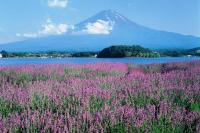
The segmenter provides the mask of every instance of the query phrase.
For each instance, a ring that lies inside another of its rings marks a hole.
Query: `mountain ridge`
[[[129,45],[134,44],[138,44],[145,47],[153,49],[164,48],[191,48],[196,47],[200,45],[200,38],[189,35],[184,35],[177,33],[167,31],[157,30],[138,24],[131,20],[130,20],[119,13],[113,10],[105,10],[98,13],[75,25],[75,29],[69,33],[61,35],[54,36],[50,36],[26,40],[7,44],[0,45],[0,50],[17,51],[46,51],[50,50],[81,51],[89,51],[93,50],[97,51],[109,46],[114,45],[128,44]],[[98,30],[94,29],[97,28]]]

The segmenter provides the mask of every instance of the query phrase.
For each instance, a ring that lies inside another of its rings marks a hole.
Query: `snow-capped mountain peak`
[[[200,38],[191,36],[187,36],[175,33],[162,31],[149,28],[136,23],[130,20],[119,13],[115,11],[111,10],[104,10],[89,18],[82,22],[77,24],[71,31],[65,34],[54,36],[50,36],[38,38],[30,39],[23,41],[16,42],[3,45],[1,45],[0,50],[17,51],[38,51],[59,50],[75,51],[79,50],[84,51],[90,51],[94,50],[97,51],[109,46],[113,45],[122,44],[130,44],[128,45],[137,44],[149,48],[159,49],[160,48],[189,48],[196,47],[200,45]]]
[[[104,20],[118,22],[122,22],[123,20],[123,22],[127,21],[131,21],[129,20],[125,17],[116,11],[112,10],[105,10],[101,12],[96,15],[96,17],[98,17]]]
[[[113,10],[104,10],[89,18],[82,22],[75,25],[75,30],[72,32],[77,33],[81,33],[96,34],[109,34],[118,27],[124,27],[130,25],[136,25],[136,24],[119,13]]]

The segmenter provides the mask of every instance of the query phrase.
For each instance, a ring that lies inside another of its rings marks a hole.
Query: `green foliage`
[[[161,55],[162,56],[178,57],[190,55],[193,56],[200,56],[200,47],[196,47],[198,48],[186,49],[169,49],[159,50],[159,52]]]
[[[191,105],[191,109],[196,111],[200,112],[200,103],[192,103]]]
[[[25,84],[33,80],[33,78],[31,74],[25,73],[20,73],[18,74],[17,75],[17,79],[15,81],[17,85],[21,84]]]
[[[176,57],[184,56],[185,55],[183,51],[181,50],[167,50],[160,52],[161,54],[161,56],[165,56]]]
[[[59,81],[64,81],[65,80],[64,76],[60,75],[55,71],[54,70],[51,74],[51,79]]]
[[[157,53],[155,53],[150,50],[146,48],[144,48],[138,45],[129,46],[127,45],[119,45],[117,46],[112,46],[104,49],[98,54],[98,58],[113,58],[130,57],[157,57],[160,55]]]
[[[27,131],[25,132],[32,133],[39,133],[40,131],[39,127],[38,129],[36,125],[32,124],[31,124],[27,127],[25,128],[27,129],[20,127],[22,126],[19,126],[17,125],[11,128],[11,132],[14,133],[23,133],[25,129]]]
[[[200,47],[196,47],[198,48],[194,48],[186,51],[187,54],[190,55],[196,56],[200,56]]]
[[[97,78],[98,77],[102,77],[115,76],[120,76],[121,73],[117,71],[110,71],[112,72],[104,71],[96,71]]]
[[[81,71],[83,73],[89,73],[95,71],[93,69],[87,68],[82,68]]]
[[[52,111],[56,111],[56,104],[46,96],[43,95],[38,93],[34,93],[32,97],[31,98],[31,104],[30,106],[32,110],[35,110],[44,111],[48,109],[51,109]]]
[[[75,52],[59,51],[54,51],[38,52],[12,52],[0,51],[1,55],[2,53],[3,58],[12,57],[62,57],[60,58],[67,57],[93,57],[98,53],[96,52]]]
[[[162,63],[164,64],[158,64],[150,65],[140,66],[143,70],[145,73],[165,73],[173,71],[185,71],[189,68],[181,65],[175,65],[177,64],[170,65],[166,63]]]
[[[146,93],[142,92],[136,95],[128,94],[128,100],[127,101],[123,101],[122,104],[126,104],[129,103],[131,105],[139,107],[144,107],[148,105],[157,103],[158,102],[154,99],[148,96],[147,95]],[[128,103],[123,103],[126,102]]]
[[[94,57],[96,54],[96,52],[79,52],[75,53],[71,53],[73,54],[70,56],[75,57]]]
[[[13,70],[9,71],[0,71],[0,76],[3,77],[7,77],[16,76],[17,75],[16,71],[11,71]]]
[[[58,112],[62,112],[60,113],[67,111],[68,111],[71,116],[76,116],[78,112],[78,107],[80,106],[80,102],[78,98],[73,95],[71,95],[67,97],[63,97],[62,100],[63,101],[61,106],[57,107]]]
[[[109,97],[111,98],[107,100],[106,103],[110,106],[111,106],[114,99],[115,99],[116,95],[115,93],[112,93],[111,97]]]
[[[105,105],[105,100],[101,99],[103,98],[92,97],[90,98],[89,107],[89,111],[92,113],[99,111],[102,107],[103,109],[104,103]]]
[[[64,70],[65,74],[80,74],[81,71],[77,69],[69,67],[66,67]]]
[[[135,65],[131,64],[128,64],[128,71],[133,70],[131,69],[135,68]]]
[[[22,72],[17,72],[13,70],[9,71],[0,71],[0,76],[5,78],[6,80],[7,78],[7,82],[12,84],[15,85],[21,85],[23,86],[29,83],[30,82],[37,81],[42,80],[40,81],[45,81],[49,79],[49,77],[43,74],[41,74],[33,75],[28,73]]]
[[[184,92],[180,90],[180,91],[171,90],[171,93],[168,99],[172,102],[170,103],[172,103],[176,106],[178,106],[190,108],[191,104],[189,99],[185,93]]]
[[[96,75],[99,77],[105,77],[109,76],[109,72],[101,71],[97,71]]]
[[[20,126],[16,125],[12,127],[11,130],[12,133],[22,133],[23,131],[23,130]]]
[[[184,131],[183,127],[180,125],[178,125],[174,126],[169,118],[162,117],[158,120],[154,120],[152,123],[151,133],[183,133]]]
[[[46,81],[50,78],[49,77],[43,74],[41,74],[33,76],[33,81]]]
[[[110,73],[109,71],[110,76],[121,76],[119,75],[123,74],[118,71],[111,71]]]
[[[38,110],[43,112],[48,109],[49,109],[54,112],[62,113],[69,112],[70,115],[72,116],[76,116],[78,112],[78,108],[80,105],[80,101],[74,96],[63,97],[62,100],[61,105],[57,105],[54,101],[49,99],[48,97],[38,93],[34,93],[34,94],[31,99],[31,104],[30,106],[32,110]]]
[[[77,75],[81,73],[89,73],[93,71],[93,70],[89,68],[85,68],[77,69],[79,68],[66,67],[64,70],[65,74],[70,74]]]
[[[110,130],[111,128],[111,133],[126,133],[126,131],[127,133],[126,128],[124,123],[118,123],[118,124],[111,126]]]
[[[106,90],[111,89],[112,85],[111,83],[105,82],[106,83],[101,83],[100,86],[101,88]]]
[[[0,52],[1,55],[2,53],[2,57],[5,58],[9,56],[9,54],[5,51],[4,50]]]
[[[200,102],[199,95],[195,96],[197,95],[193,95],[193,97],[189,97],[182,91],[172,91],[171,95],[168,99],[173,105],[183,107],[189,110],[197,111],[200,112]],[[189,100],[191,99],[195,100],[193,101]]]
[[[64,70],[65,74],[68,75],[72,75],[78,77],[82,79],[89,78],[85,75],[88,73],[90,73],[94,71],[93,69],[87,68],[78,68],[66,67]]]
[[[44,98],[38,94],[36,93],[34,93],[31,99],[31,108],[34,110],[41,109],[39,108],[44,109],[48,108],[48,104],[49,102],[47,97],[44,97]]]
[[[13,102],[5,100],[1,98],[0,99],[0,113],[3,117],[7,117],[10,113],[17,112],[19,113],[22,112],[23,108],[19,105]]]

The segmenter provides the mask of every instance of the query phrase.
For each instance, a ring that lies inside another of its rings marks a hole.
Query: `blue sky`
[[[133,21],[140,24],[156,29],[175,32],[188,35],[200,36],[200,0],[1,0],[0,9],[0,43],[4,43],[19,40],[23,37],[34,37],[40,34],[40,35],[52,33],[61,34],[66,32],[67,27],[73,27],[74,24],[78,23],[95,14],[103,10],[108,9],[116,10],[117,11]]]

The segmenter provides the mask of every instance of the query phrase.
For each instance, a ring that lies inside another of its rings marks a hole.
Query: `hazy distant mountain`
[[[68,33],[63,35],[51,36],[26,40],[7,44],[3,45],[0,45],[0,50],[17,51],[42,51],[55,50],[78,51],[85,51],[100,50],[106,47],[113,45],[120,45],[125,44],[129,45],[134,44],[138,44],[148,48],[152,48],[157,49],[162,48],[191,48],[200,46],[200,38],[192,36],[188,36],[176,33],[155,30],[135,23],[122,15],[115,11],[110,10],[106,10],[99,13],[76,25],[75,24],[75,28]]]

